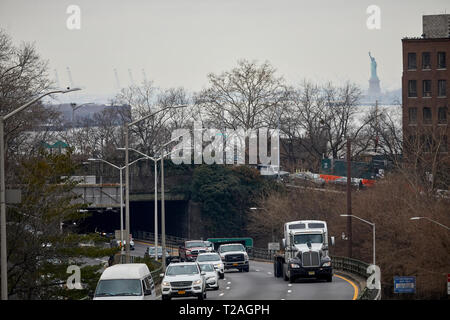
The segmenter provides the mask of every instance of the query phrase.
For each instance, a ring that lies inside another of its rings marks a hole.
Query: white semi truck
[[[309,278],[324,279],[331,283],[333,274],[331,258],[329,256],[329,246],[327,225],[325,221],[313,220],[302,220],[284,223],[284,234],[282,250],[274,256],[274,273],[275,277],[283,277],[285,281],[295,282],[297,278]],[[334,246],[334,237],[330,237],[330,244]]]

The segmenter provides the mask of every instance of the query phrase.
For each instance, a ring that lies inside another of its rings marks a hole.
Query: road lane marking
[[[227,284],[231,284],[231,282],[227,282]]]
[[[291,290],[286,291],[289,293],[290,293],[293,291]]]
[[[220,293],[219,295],[220,297],[224,295],[224,293]]]
[[[229,290],[230,288],[231,287],[226,287],[226,290]]]
[[[350,280],[342,276],[334,274],[336,275],[333,275],[344,280],[351,284],[354,289],[354,295],[352,299],[352,300],[356,300],[358,296],[359,291],[357,286]]]
[[[292,284],[288,284],[288,287],[292,287]]]

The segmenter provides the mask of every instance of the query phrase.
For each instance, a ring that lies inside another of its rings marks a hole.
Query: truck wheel
[[[296,278],[295,280],[295,278],[291,276],[289,279],[290,284],[291,283],[295,283]]]
[[[220,279],[224,279],[224,273],[219,273],[219,277]]]
[[[204,301],[204,295],[205,294],[202,293],[198,294],[198,300],[202,301],[203,299]]]
[[[249,266],[247,266],[244,270],[245,272],[249,272]]]
[[[274,276],[278,278],[281,277],[282,277],[282,263],[281,265],[280,261],[276,260],[274,262]]]
[[[326,281],[328,282],[332,282],[332,275],[328,275],[330,276],[327,276]]]
[[[285,272],[284,270],[284,266],[282,271],[283,273],[283,277],[284,281],[288,281],[289,279],[289,278]]]

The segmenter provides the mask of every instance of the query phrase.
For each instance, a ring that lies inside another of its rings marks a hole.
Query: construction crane
[[[60,88],[60,83],[58,74],[57,69],[54,69],[55,83],[57,88]]]
[[[147,82],[147,78],[144,68],[142,70],[143,82],[146,83]]]
[[[118,75],[117,70],[116,68],[113,69],[114,73],[116,82],[116,89],[118,90],[122,89],[121,88]]]
[[[74,84],[72,77],[71,72],[69,67],[66,67],[68,77],[69,81],[71,87],[73,88],[75,87]]]
[[[133,78],[131,69],[129,67],[128,72],[130,80],[130,84],[133,86],[135,85],[134,80]]]

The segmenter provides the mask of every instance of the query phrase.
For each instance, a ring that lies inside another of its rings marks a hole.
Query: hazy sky
[[[44,58],[49,60],[51,78],[57,69],[61,86],[69,85],[66,67],[70,67],[74,83],[85,88],[83,94],[94,95],[112,94],[117,90],[113,69],[117,69],[121,86],[130,85],[129,68],[136,83],[143,79],[143,72],[160,87],[182,86],[190,90],[199,90],[207,85],[206,75],[210,72],[220,72],[232,68],[240,58],[263,61],[268,60],[288,82],[295,85],[305,78],[321,82],[330,80],[336,82],[350,80],[366,88],[370,74],[369,50],[376,59],[382,90],[398,89],[401,85],[401,38],[407,36],[420,36],[422,32],[422,14],[450,13],[450,0],[388,0],[320,0],[314,1],[294,0],[77,0],[0,0],[0,27],[6,30],[17,43],[21,41],[34,41],[38,50]],[[367,15],[366,10],[369,5],[378,5],[381,10],[381,30],[369,30],[366,26]],[[70,14],[66,13],[68,5],[78,5],[81,10],[81,30],[69,30],[65,24]]]

